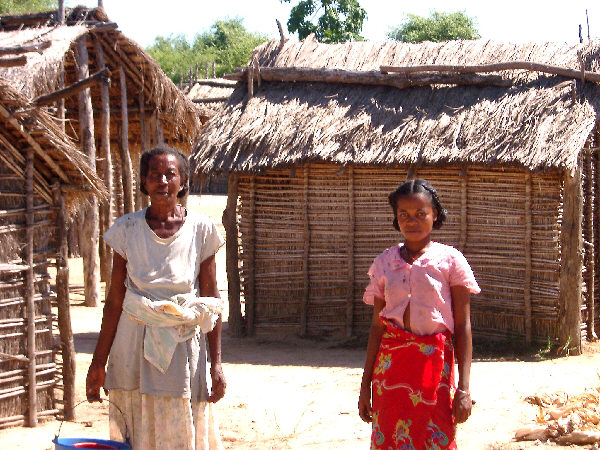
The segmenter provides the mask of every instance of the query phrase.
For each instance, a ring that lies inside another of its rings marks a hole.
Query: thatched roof
[[[228,80],[221,78],[213,78],[209,79],[204,79],[196,80],[192,86],[187,90],[186,95],[193,102],[202,105],[211,116],[217,113],[223,105],[229,98],[238,84],[236,81]]]
[[[0,75],[30,99],[58,89],[59,76],[64,66],[66,87],[77,81],[74,56],[77,38],[88,35],[88,48],[90,63],[90,74],[99,70],[94,44],[97,39],[102,45],[106,65],[111,72],[110,100],[113,111],[111,115],[111,137],[118,137],[120,98],[119,67],[124,67],[127,81],[130,140],[140,136],[138,94],[143,87],[147,114],[159,110],[165,141],[188,152],[208,115],[184,95],[163,72],[155,61],[137,43],[123,35],[101,10],[78,7],[67,11],[67,22],[64,26],[56,23],[56,11],[22,16],[0,16],[0,47],[8,47],[49,41],[52,45],[40,54],[28,52],[26,66],[0,69]],[[67,113],[76,116],[77,96],[66,99]],[[100,90],[97,85],[92,88],[93,108],[100,108]]]
[[[400,89],[394,87],[345,84],[296,82],[263,82],[254,88],[254,97],[248,100],[246,83],[241,83],[219,115],[210,120],[199,138],[194,154],[195,170],[204,172],[225,171],[254,172],[312,161],[382,165],[411,164],[458,164],[513,165],[535,169],[560,168],[574,169],[577,157],[599,117],[600,105],[600,87],[590,81],[582,85],[562,77],[525,71],[505,71],[500,74],[515,83],[510,87],[493,87],[438,85]],[[255,49],[254,55],[260,67],[291,67],[341,69],[355,71],[378,71],[381,65],[408,66],[431,64],[460,65],[490,64],[505,61],[529,61],[579,69],[578,52],[582,52],[586,70],[600,71],[600,40],[578,45],[548,44],[511,44],[480,40],[414,44],[362,42],[330,45],[317,43],[312,37],[300,42],[288,42],[281,47],[279,41],[272,41]]]
[[[102,201],[108,195],[105,186],[88,164],[86,156],[79,151],[72,139],[68,137],[56,119],[43,109],[35,108],[30,105],[26,97],[0,78],[0,164],[5,165],[24,180],[25,156],[28,149],[34,148],[35,192],[52,205],[52,193],[51,184],[55,179],[77,188],[68,193],[67,200],[81,199],[82,193],[81,189],[88,189]]]

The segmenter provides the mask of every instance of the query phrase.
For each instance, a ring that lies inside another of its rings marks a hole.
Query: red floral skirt
[[[455,389],[454,374],[454,352],[450,331],[428,336],[418,336],[399,328],[389,321],[382,319],[386,327],[381,342],[373,372],[372,382],[373,426],[371,440],[371,449],[400,449],[404,450],[439,449],[456,449],[454,420],[452,414],[452,401]]]

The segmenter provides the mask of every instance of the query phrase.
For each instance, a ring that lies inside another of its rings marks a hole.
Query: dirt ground
[[[276,343],[253,338],[234,339],[225,332],[223,343],[224,370],[228,383],[226,397],[216,405],[224,446],[230,449],[368,449],[370,427],[359,419],[357,412],[358,393],[365,351],[364,346],[338,348],[317,341],[294,339]],[[460,450],[556,448],[554,444],[538,442],[513,442],[515,429],[534,422],[537,409],[523,401],[525,397],[535,393],[565,391],[576,395],[599,383],[600,343],[586,344],[584,355],[531,361],[502,357],[475,358],[472,368],[471,384],[472,396],[476,401],[471,418],[457,429],[457,437]],[[77,355],[77,401],[85,400],[85,377],[101,321],[101,308],[83,307],[81,265],[79,258],[70,262],[72,286],[72,317]],[[58,431],[59,421],[47,421],[34,428],[14,428],[0,431],[0,448],[23,449],[53,449],[52,439]],[[60,436],[108,438],[107,403],[91,405],[85,402],[76,408],[77,420],[63,425]],[[197,208],[213,217],[218,224],[225,204],[225,196],[190,197],[189,208]],[[218,282],[222,297],[226,298],[225,254],[221,251],[217,255]]]

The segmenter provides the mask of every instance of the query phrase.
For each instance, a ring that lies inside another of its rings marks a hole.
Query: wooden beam
[[[67,227],[67,216],[64,197],[59,183],[55,183],[52,187],[53,191],[53,203],[56,210],[56,221],[58,252],[56,260],[57,269],[56,278],[56,297],[58,313],[58,324],[62,354],[63,383],[64,387],[63,399],[64,403],[64,420],[75,421],[75,389],[76,359],[70,313],[69,280]]]
[[[100,33],[109,31],[113,31],[118,29],[118,24],[114,22],[85,22],[88,26],[88,31],[94,33]]]
[[[110,102],[109,91],[107,83],[103,83],[100,87],[101,101],[101,120],[99,133],[100,135],[100,150],[99,154],[100,168],[99,172],[108,190],[108,199],[100,205],[100,234],[102,235],[112,224],[112,206],[113,202],[112,181],[112,160],[110,146]],[[100,273],[101,281],[110,282],[112,267],[112,249],[103,239],[99,241]],[[104,57],[104,52],[100,40],[98,36],[92,35],[96,56],[97,66],[102,70],[106,69]],[[104,290],[108,294],[108,288]]]
[[[4,106],[0,104],[0,115],[12,125],[24,137],[27,142],[49,167],[66,183],[70,183],[69,178],[60,167],[41,147],[35,139],[23,126]]]
[[[592,81],[596,83],[600,83],[600,73],[585,71],[570,69],[553,65],[524,61],[512,61],[491,64],[475,65],[424,65],[399,67],[391,66],[380,66],[381,73],[396,73],[405,74],[429,72],[464,74],[486,73],[510,70],[524,70],[544,73],[561,76],[574,79]]]
[[[585,295],[587,316],[586,321],[586,340],[591,341],[596,340],[595,329],[595,255],[596,250],[595,246],[596,238],[595,234],[594,213],[596,191],[594,190],[595,166],[593,160],[593,155],[590,151],[583,154],[584,164],[584,200],[583,205],[584,209],[583,216],[584,261],[585,273],[585,281],[586,291]]]
[[[98,246],[99,234],[99,217],[97,201],[96,197],[91,197],[84,211],[79,240],[81,253],[83,261],[85,306],[97,307],[100,302],[100,275]],[[87,156],[90,167],[96,170],[96,155],[94,122],[90,89],[89,86],[79,92],[79,124],[80,140],[83,152]],[[87,36],[85,35],[77,39],[77,54],[78,80],[85,80],[89,75],[89,60],[87,46]]]
[[[238,185],[238,176],[234,173],[230,173],[228,180],[228,193],[227,204],[223,214],[222,220],[226,233],[226,266],[228,285],[228,292],[229,314],[228,321],[229,329],[234,337],[240,337],[244,334],[240,300],[240,286],[239,265],[237,211]]]
[[[300,336],[306,336],[307,332],[308,311],[310,296],[310,270],[309,266],[310,260],[310,252],[311,238],[309,218],[309,198],[309,176],[310,164],[305,164],[303,172],[303,187],[302,210],[303,238],[304,245],[303,249],[302,268],[303,290],[303,294],[300,305]]]
[[[120,77],[121,107],[121,138],[119,146],[122,164],[123,195],[124,211],[126,214],[134,211],[133,172],[132,167],[131,156],[129,150],[128,113],[127,100],[127,90],[125,73],[122,67],[119,69]]]
[[[25,272],[26,280],[25,287],[27,330],[27,356],[29,361],[28,368],[28,386],[27,390],[28,394],[28,427],[37,427],[37,404],[36,351],[35,328],[35,303],[34,298],[35,294],[33,260],[34,246],[34,226],[35,222],[33,209],[34,205],[34,192],[33,188],[34,180],[33,176],[34,166],[34,150],[28,149],[26,156],[26,181],[25,185],[27,214],[26,215],[26,238],[23,259],[28,268]]]
[[[92,75],[69,86],[47,94],[42,95],[34,99],[33,102],[35,105],[40,106],[52,103],[60,99],[74,95],[94,84],[99,83],[106,85],[110,85],[110,70],[105,67],[104,68]]]
[[[194,103],[200,104],[211,103],[224,102],[228,100],[229,100],[230,96],[222,96],[224,97],[204,98],[196,99],[192,99],[193,104]]]
[[[347,263],[347,279],[348,289],[346,301],[346,325],[345,323],[346,338],[351,338],[353,334],[354,318],[354,298],[355,272],[354,255],[355,219],[354,176],[353,166],[349,165],[346,170],[348,179],[347,182],[348,204],[347,229],[346,257]]]
[[[495,75],[455,74],[415,74],[409,75],[387,74],[376,71],[351,71],[336,69],[325,69],[290,67],[261,67],[257,70],[250,65],[234,73],[224,75],[225,79],[240,81],[246,80],[250,89],[249,70],[254,74],[252,78],[257,79],[259,72],[261,80],[266,81],[295,82],[316,82],[350,84],[358,84],[395,87],[400,89],[417,86],[424,86],[434,84],[446,84],[496,86],[506,87],[512,85],[512,81]]]
[[[524,281],[524,315],[525,341],[526,345],[530,345],[532,340],[532,307],[531,294],[532,272],[532,186],[532,179],[531,172],[527,171],[525,175],[525,201],[524,210],[525,220],[524,253],[525,266]]]
[[[583,253],[582,226],[582,203],[581,166],[579,163],[574,174],[566,170],[563,176],[563,208],[560,240],[561,256],[559,284],[559,340],[560,348],[563,354],[577,355],[581,353],[581,321]]]
[[[20,57],[8,58],[0,58],[0,67],[13,67],[22,66],[26,65],[27,61],[27,57],[25,56],[18,56]]]
[[[256,275],[255,276],[256,235],[255,211],[256,207],[256,189],[255,176],[251,176],[249,190],[249,209],[247,217],[248,225],[248,235],[247,244],[244,250],[248,250],[247,259],[248,263],[247,272],[247,278],[244,283],[246,288],[244,292],[245,304],[245,315],[247,326],[247,334],[251,337],[254,333],[255,309]]]
[[[7,47],[0,47],[0,56],[8,55],[13,54],[19,55],[25,53],[36,52],[42,54],[44,50],[51,46],[51,41],[44,41],[39,43],[27,45]]]

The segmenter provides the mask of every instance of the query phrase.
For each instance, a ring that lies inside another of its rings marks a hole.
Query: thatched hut
[[[33,107],[25,97],[0,77],[0,428],[23,424],[36,425],[38,418],[54,416],[62,407],[57,402],[63,399],[56,390],[62,390],[66,397],[72,397],[74,386],[74,350],[69,318],[68,268],[66,260],[66,234],[67,210],[74,210],[77,204],[88,202],[91,196],[106,199],[106,190],[84,155],[62,129],[62,125],[46,111]],[[57,303],[60,344],[56,346],[54,331],[58,321],[51,311],[51,305]],[[56,290],[51,290],[48,270],[50,266],[57,266]]]
[[[596,40],[581,45],[541,44],[509,44],[485,41],[409,44],[394,42],[326,45],[309,38],[301,42],[270,42],[256,49],[249,67],[229,77],[246,81],[234,92],[221,114],[213,118],[203,130],[193,156],[197,173],[229,172],[229,198],[227,214],[231,325],[240,332],[243,325],[239,294],[242,289],[246,327],[249,333],[292,333],[317,336],[351,336],[367,332],[371,311],[360,302],[370,263],[379,252],[398,241],[386,195],[409,176],[427,177],[438,188],[450,214],[449,221],[433,237],[461,249],[472,265],[483,292],[472,300],[472,320],[475,336],[559,342],[579,350],[582,335],[590,339],[598,332],[599,293],[597,271],[600,197],[595,194],[600,175],[598,154],[600,93],[598,78],[600,43]]]
[[[190,87],[186,88],[186,96],[191,99],[194,103],[202,105],[205,109],[205,112],[211,117],[219,113],[225,103],[230,97],[238,83],[237,81],[220,78],[205,79],[197,79]],[[227,192],[227,176],[223,174],[203,178],[198,176],[192,186],[194,192],[216,193],[223,194]]]
[[[5,78],[35,105],[44,108],[58,117],[66,119],[66,130],[69,135],[78,140],[90,163],[111,189],[109,201],[100,206],[100,218],[94,202],[81,214],[82,222],[79,249],[84,261],[86,305],[99,305],[100,264],[104,280],[109,278],[111,260],[110,251],[101,243],[98,255],[98,228],[101,232],[111,224],[114,217],[143,206],[145,197],[136,194],[137,170],[140,152],[160,142],[164,142],[189,154],[194,140],[207,116],[172,83],[152,58],[137,44],[119,31],[116,23],[109,21],[102,8],[92,9],[79,7],[61,12],[54,11],[16,16],[0,16],[0,47],[36,48],[38,53],[27,53],[23,65],[0,69],[0,76]]]

